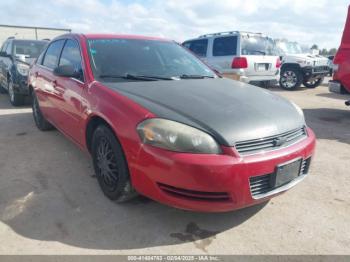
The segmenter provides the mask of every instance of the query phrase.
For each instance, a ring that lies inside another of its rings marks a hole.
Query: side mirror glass
[[[73,67],[74,66],[68,65],[63,65],[55,68],[53,72],[54,74],[54,75],[62,77],[71,77],[79,79],[81,76],[81,72]]]
[[[6,53],[7,52],[1,51],[0,53],[0,57],[12,57]]]

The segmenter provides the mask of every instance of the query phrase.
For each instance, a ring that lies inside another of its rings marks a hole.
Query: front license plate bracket
[[[290,182],[295,179],[300,175],[300,171],[302,162],[302,158],[278,165],[276,168],[275,174],[272,178],[271,185],[275,188],[282,186]]]

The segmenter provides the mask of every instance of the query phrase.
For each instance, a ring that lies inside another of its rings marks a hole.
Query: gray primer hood
[[[103,84],[113,89],[123,95],[128,97],[159,117],[177,121],[200,129],[212,135],[220,144],[228,146],[234,146],[236,142],[260,138],[280,134],[301,127],[305,124],[303,117],[289,101],[266,90],[236,81],[217,78],[219,79],[210,79],[171,81],[130,82],[106,83]]]

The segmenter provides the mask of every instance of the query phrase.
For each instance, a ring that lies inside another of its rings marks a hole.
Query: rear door
[[[6,73],[4,72],[5,70],[5,57],[1,56],[0,57],[0,84],[5,87],[6,87],[6,84],[4,80],[5,80]],[[8,41],[5,41],[1,48],[1,52],[5,52],[6,50],[6,46],[7,48]]]
[[[5,47],[4,48],[4,52],[6,53],[7,57],[1,57],[1,82],[4,87],[7,88],[8,81],[7,76],[8,73],[10,73],[10,70],[12,65],[14,61],[12,61],[12,41],[7,41],[7,43]]]
[[[74,78],[62,77],[55,77],[54,93],[51,97],[52,104],[56,109],[56,122],[62,131],[76,142],[82,145],[83,133],[81,128],[82,118],[81,110],[82,106],[82,99],[81,95],[85,85],[84,80],[81,51],[78,42],[73,39],[68,39],[65,43],[59,61],[58,66],[71,66],[79,73],[79,77]]]
[[[55,95],[55,87],[57,84],[56,76],[53,74],[53,70],[57,67],[60,55],[65,42],[64,38],[50,43],[46,51],[42,61],[41,65],[39,65],[40,69],[35,74],[37,84],[35,85],[39,88],[36,88],[36,94],[39,101],[40,107],[45,117],[57,127],[60,128],[58,125],[58,110],[53,103]]]
[[[277,50],[273,41],[268,38],[259,36],[252,36],[242,35],[240,41],[240,55],[246,57],[248,62],[248,67],[246,70],[246,75],[253,76],[271,76],[275,75],[277,70],[276,65],[278,56],[277,55]]]
[[[197,39],[199,40],[194,40],[185,42],[183,45],[191,51],[202,60],[205,61],[206,61],[207,54],[208,50],[208,39]]]

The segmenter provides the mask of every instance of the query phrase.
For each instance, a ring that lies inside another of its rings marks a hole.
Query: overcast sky
[[[267,1],[249,0],[144,0],[46,0],[14,0],[0,2],[0,24],[71,28],[76,32],[109,32],[158,36],[174,39],[180,41],[195,37],[201,34],[222,31],[243,30],[257,32],[262,32],[274,38],[287,38],[310,46],[314,43],[327,48],[338,47],[346,17],[348,0],[273,0]]]

